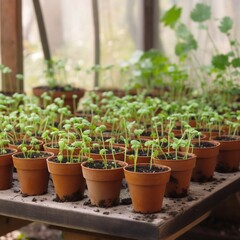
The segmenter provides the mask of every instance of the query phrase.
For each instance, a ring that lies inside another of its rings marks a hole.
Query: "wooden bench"
[[[202,221],[209,215],[212,208],[230,195],[240,190],[240,172],[229,174],[225,174],[215,173],[215,177],[214,181],[207,183],[191,183],[189,196],[181,199],[172,199],[164,198],[163,208],[161,213],[144,215],[132,212],[132,204],[126,205],[120,204],[119,206],[108,208],[99,208],[88,205],[87,196],[84,200],[72,203],[60,203],[53,201],[55,195],[53,186],[51,180],[49,184],[49,190],[47,194],[40,196],[36,196],[22,197],[19,186],[16,173],[14,176],[14,183],[13,188],[5,191],[0,191],[0,235],[27,224],[32,221],[43,222],[64,230],[65,236],[76,236],[72,239],[106,239],[142,239],[146,240],[169,239],[175,239]],[[129,193],[127,188],[121,189],[121,199],[125,199],[129,198]]]

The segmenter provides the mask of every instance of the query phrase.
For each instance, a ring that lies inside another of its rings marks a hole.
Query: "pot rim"
[[[85,164],[89,161],[85,161],[81,163],[82,168],[90,169],[96,171],[100,171],[104,170],[108,171],[112,171],[121,169],[129,165],[128,164],[128,163],[123,161],[117,160],[115,160],[116,163],[120,163],[120,165],[124,165],[126,166],[122,166],[118,168],[106,169],[98,169],[86,167]],[[98,161],[103,162],[103,160],[101,159],[93,159],[93,161]],[[106,161],[113,162],[115,161],[111,159],[110,159]]]
[[[156,175],[158,174],[171,172],[171,168],[168,166],[162,164],[158,164],[154,163],[152,165],[158,167],[163,167],[167,169],[166,171],[158,172],[151,173],[149,172],[150,173],[141,172],[137,172],[131,171],[126,168],[131,167],[135,166],[133,165],[135,164],[131,164],[124,167],[124,171],[125,171],[138,174],[152,175]],[[138,166],[150,165],[149,163],[137,163],[137,167]]]

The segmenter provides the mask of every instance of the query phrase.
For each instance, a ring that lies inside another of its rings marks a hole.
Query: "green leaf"
[[[178,38],[183,40],[190,44],[191,42],[192,44],[194,40],[196,43],[196,40],[195,40],[193,35],[189,30],[185,24],[181,23],[182,24],[179,24],[176,30],[176,35]],[[198,45],[196,44],[194,43],[194,45]]]
[[[176,35],[179,40],[175,47],[175,54],[180,57],[186,56],[191,50],[196,50],[197,48],[197,43],[192,34],[186,26],[187,25],[180,23],[182,24],[179,24],[176,30]]]
[[[221,54],[213,56],[212,61],[212,65],[216,68],[223,70],[225,70],[225,69],[229,64],[228,60],[228,56],[223,54]]]
[[[240,58],[234,58],[231,63],[233,67],[238,68],[236,67],[240,67]]]
[[[191,19],[196,22],[203,22],[210,19],[211,17],[211,10],[210,6],[202,3],[198,3],[192,11],[190,15]]]
[[[161,20],[164,24],[166,26],[171,26],[169,27],[173,28],[181,16],[182,8],[178,8],[175,4],[172,8],[167,11],[166,11]]]
[[[186,56],[190,51],[198,49],[197,48],[197,41],[196,43],[195,39],[192,38],[190,39],[186,42],[180,42],[176,44],[175,49],[175,54],[178,56]]]
[[[233,25],[233,21],[230,17],[226,16],[221,20],[219,28],[222,33],[227,33],[232,29]]]

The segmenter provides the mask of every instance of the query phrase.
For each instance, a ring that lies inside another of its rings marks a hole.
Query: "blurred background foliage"
[[[94,41],[93,22],[91,1],[85,0],[55,0],[47,1],[41,0],[41,4],[48,36],[51,51],[54,58],[65,60],[69,81],[77,86],[92,89],[94,86],[93,74],[90,70],[94,64]],[[122,87],[127,84],[130,77],[118,69],[124,69],[129,62],[133,62],[138,60],[143,48],[142,37],[142,17],[141,12],[142,0],[98,0],[100,29],[101,53],[101,64],[104,70],[99,86]],[[199,28],[197,24],[192,21],[190,14],[196,4],[200,2],[208,4],[211,8],[211,20],[207,22],[207,27],[218,49],[227,53],[230,49],[226,36],[219,31],[216,21],[225,16],[230,16],[234,22],[232,33],[236,39],[239,39],[240,33],[239,29],[240,21],[238,14],[240,10],[240,6],[237,0],[210,0],[206,1],[186,0],[159,0],[159,19],[156,20],[159,26],[158,31],[159,39],[158,50],[174,62],[177,58],[175,52],[175,46],[177,41],[176,34],[171,28],[164,26],[164,22],[160,22],[160,19],[166,11],[175,5],[182,8],[181,17],[181,21],[193,35],[198,44],[195,55],[202,65],[209,64],[212,56],[215,50],[212,44],[209,40],[208,32]],[[44,66],[43,55],[37,26],[36,19],[31,0],[23,0],[23,24],[25,88],[26,92],[30,93],[33,86],[39,85],[45,82],[43,72]],[[72,70],[77,66],[81,70],[77,72]]]

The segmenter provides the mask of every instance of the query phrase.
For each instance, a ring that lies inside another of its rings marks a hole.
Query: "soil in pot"
[[[133,211],[140,213],[153,213],[158,212],[162,209],[162,204],[167,182],[169,181],[171,168],[164,166],[158,165],[154,165],[150,168],[148,163],[140,163],[142,164],[137,164],[136,168],[136,172],[134,172],[134,166],[132,165],[124,168],[125,177],[128,184],[129,189],[132,200],[133,206]]]
[[[111,160],[115,159],[116,160],[123,161],[124,159],[124,153],[125,149],[121,147],[114,147],[114,153],[113,153],[112,154],[112,150],[106,146],[105,145],[106,153],[106,158],[107,160]],[[98,149],[100,148],[91,148],[90,151],[90,158],[97,160],[101,160],[102,158],[101,154],[100,156],[100,151],[103,147],[102,148]],[[114,156],[112,155],[114,154]]]
[[[138,163],[149,163],[151,158],[151,152],[147,153],[149,152],[139,149],[138,152],[137,164]],[[133,150],[129,150],[128,152],[127,150],[126,161],[129,165],[131,164],[134,164],[134,152]]]
[[[47,160],[48,169],[51,174],[56,194],[54,201],[61,202],[71,202],[78,201],[84,198],[85,185],[86,185],[85,179],[83,178],[82,171],[81,162],[75,161],[71,163],[68,162],[66,157],[63,157],[63,159],[60,163],[57,158],[58,157],[52,157]]]

